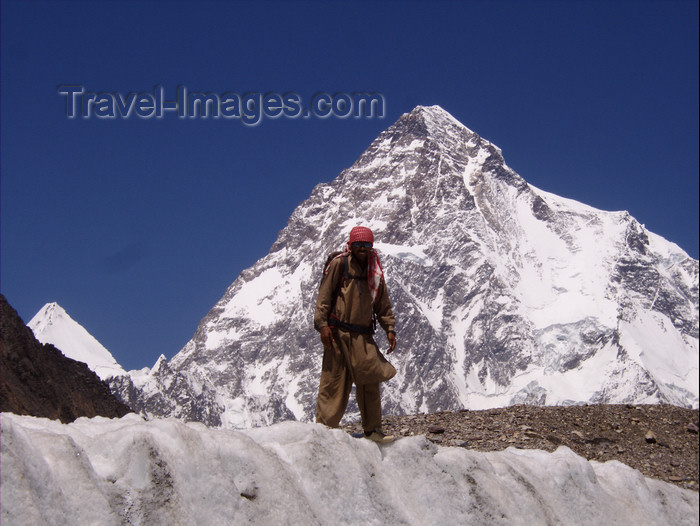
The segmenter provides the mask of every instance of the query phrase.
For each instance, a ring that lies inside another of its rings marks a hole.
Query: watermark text
[[[231,91],[219,93],[213,92],[193,91],[181,85],[169,97],[162,85],[155,85],[152,90],[139,92],[87,91],[83,85],[58,85],[57,92],[64,100],[65,116],[71,119],[126,119],[130,118],[151,119],[161,119],[167,116],[175,116],[180,119],[235,119],[249,126],[259,125],[264,119],[287,118],[291,119],[304,118],[375,118],[382,119],[386,114],[386,103],[383,95],[375,92],[333,93],[316,93],[309,100],[307,104],[302,96],[295,92],[275,93],[248,92],[241,94]]]

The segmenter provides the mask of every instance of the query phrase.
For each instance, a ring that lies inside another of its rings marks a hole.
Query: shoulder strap
[[[334,314],[336,301],[342,287],[345,281],[350,277],[349,270],[348,255],[344,255],[342,256],[344,268],[343,274],[340,279],[339,279],[332,297],[331,304],[330,312]]]
[[[349,272],[349,256],[344,254],[343,259],[344,271],[343,275],[344,279],[349,279],[351,276]]]

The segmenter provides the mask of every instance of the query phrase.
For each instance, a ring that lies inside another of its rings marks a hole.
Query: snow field
[[[599,463],[587,461],[563,446],[553,453],[513,449],[490,453],[436,446],[421,436],[405,438],[384,447],[320,425],[289,422],[243,431],[214,429],[169,419],[146,421],[132,414],[119,419],[83,418],[71,424],[4,413],[2,419],[2,525],[35,524],[115,525],[122,524],[218,525],[229,524],[451,524],[528,525],[550,524],[687,525],[698,523],[698,493],[648,478],[617,462]]]

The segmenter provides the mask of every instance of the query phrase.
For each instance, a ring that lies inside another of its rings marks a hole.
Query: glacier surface
[[[648,478],[618,461],[603,463],[587,461],[563,446],[554,452],[512,449],[488,453],[435,445],[422,436],[408,437],[384,446],[315,424],[288,422],[243,431],[209,428],[199,423],[184,423],[175,419],[146,420],[132,413],[120,419],[82,418],[70,424],[39,418],[2,413],[2,467],[1,478],[2,525],[10,526],[34,524],[59,525],[211,525],[249,524],[312,525],[362,524],[375,525],[589,525],[696,525],[698,521],[698,493]]]

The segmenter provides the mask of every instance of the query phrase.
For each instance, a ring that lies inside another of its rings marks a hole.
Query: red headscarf
[[[374,239],[373,232],[369,228],[361,226],[357,226],[352,229],[350,233],[348,244],[352,244],[354,242],[367,242],[374,243]]]
[[[371,249],[368,259],[367,277],[369,289],[374,302],[383,276],[383,271],[377,253],[375,249]],[[347,247],[349,253],[351,244],[358,241],[374,243],[374,237],[373,233],[368,227],[356,226],[351,230]]]

